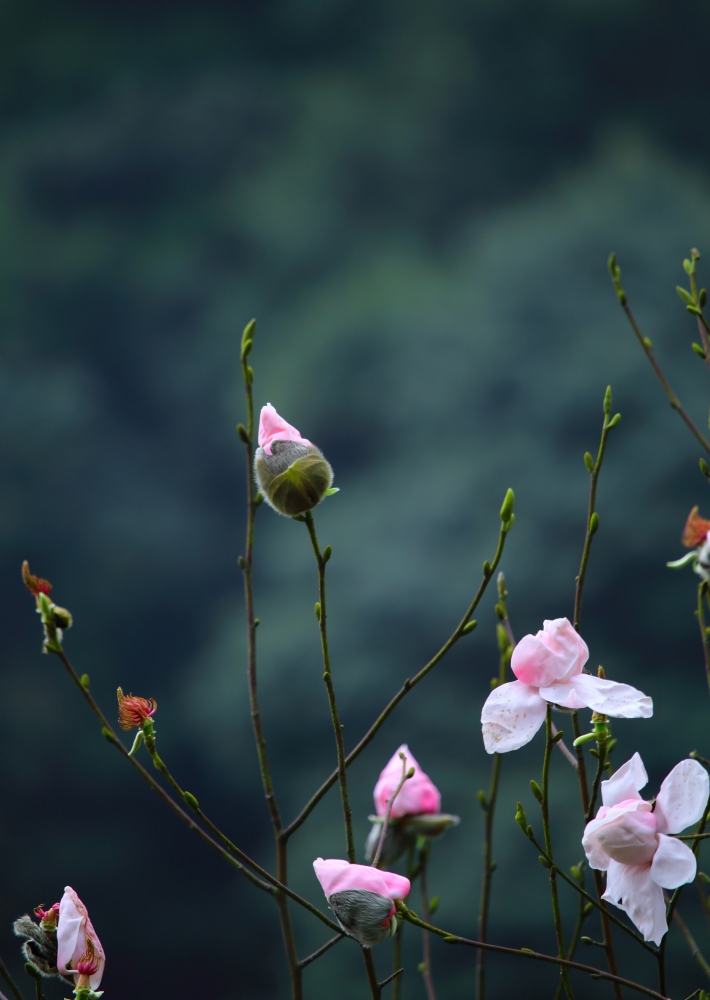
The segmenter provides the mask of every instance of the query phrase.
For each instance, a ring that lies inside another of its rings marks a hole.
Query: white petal
[[[651,865],[629,866],[612,861],[607,874],[607,888],[602,898],[625,911],[646,940],[659,945],[668,928],[666,920],[666,910],[662,888],[651,877]]]
[[[640,799],[639,790],[648,783],[648,776],[638,751],[633,757],[619,768],[611,778],[601,782],[602,804],[610,807],[629,799]]]
[[[653,713],[653,704],[651,698],[632,686],[586,674],[580,674],[570,679],[569,683],[575,690],[577,695],[584,705],[601,714],[617,718],[650,718]]]
[[[677,764],[663,782],[656,801],[655,811],[659,824],[659,830],[665,833],[678,833],[700,820],[708,803],[709,783],[708,774],[699,762],[691,759],[686,759]]]
[[[579,697],[571,681],[559,682],[540,689],[540,695],[548,702],[568,709],[575,710],[587,707],[586,702]]]
[[[518,680],[497,686],[490,694],[483,707],[481,717],[484,745],[488,754],[512,751],[521,747],[530,741],[541,726],[545,717],[547,704],[540,696],[537,689],[524,684]]]
[[[681,885],[692,882],[695,877],[697,869],[697,863],[696,858],[691,849],[683,842],[659,833],[659,845],[651,865],[651,877],[658,885],[668,889],[674,889]]]

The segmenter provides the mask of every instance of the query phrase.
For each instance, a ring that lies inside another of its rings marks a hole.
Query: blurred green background
[[[596,450],[607,383],[623,420],[611,439],[597,499],[601,523],[589,569],[582,628],[596,663],[655,697],[655,719],[617,724],[616,765],[640,749],[651,776],[648,794],[691,748],[708,753],[708,699],[696,626],[694,575],[667,571],[691,505],[710,511],[696,444],[667,404],[616,303],[605,260],[616,249],[631,300],[673,383],[704,428],[709,373],[689,349],[695,330],[674,291],[690,246],[710,251],[708,7],[700,2],[572,0],[241,0],[214,2],[4,0],[0,5],[0,541],[3,638],[2,673],[0,953],[24,981],[9,922],[72,884],[87,903],[108,955],[106,996],[282,1000],[289,995],[272,904],[179,826],[106,743],[55,659],[41,656],[40,627],[18,572],[25,557],[76,617],[65,648],[112,716],[116,687],[158,699],[158,746],[176,775],[245,850],[271,865],[270,825],[260,790],[247,701],[241,580],[244,468],[234,424],[244,419],[237,350],[243,325],[259,318],[253,359],[257,406],[269,401],[329,456],[341,491],[316,513],[321,542],[332,544],[329,605],[334,676],[349,748],[392,695],[438,648],[466,607],[495,545],[500,504],[508,485],[516,491],[516,523],[503,559],[513,628],[519,636],[570,612],[584,532],[588,484],[582,453]],[[492,593],[476,614],[480,625],[405,701],[350,771],[358,845],[364,845],[375,778],[404,740],[463,822],[434,848],[430,881],[443,927],[475,935],[483,817],[474,794],[489,781],[478,716],[497,664]],[[313,611],[317,583],[305,529],[261,509],[256,546],[262,711],[282,810],[289,820],[334,766],[334,754]],[[528,779],[540,776],[540,737],[503,761],[491,937],[503,943],[553,950],[545,874],[512,819],[517,798],[536,816]],[[335,791],[292,840],[291,876],[296,889],[325,906],[310,862],[345,852]],[[345,941],[304,974],[308,998],[368,996],[358,948]],[[491,958],[489,997],[553,996],[555,969]],[[579,860],[581,823],[571,768],[554,759],[556,844],[566,865]],[[434,942],[432,964],[440,1000],[472,997],[475,954]],[[671,995],[683,997],[704,983],[675,931]],[[403,1000],[423,1000],[418,935],[409,928]],[[296,916],[302,955],[324,942],[326,930]],[[708,940],[692,887],[680,907],[701,942]],[[655,983],[652,966],[624,951],[621,972]],[[577,997],[611,996],[610,987],[579,979]],[[374,952],[383,976],[392,963],[389,942]],[[565,919],[574,919],[575,902],[564,894]],[[67,991],[49,982],[48,1000]]]

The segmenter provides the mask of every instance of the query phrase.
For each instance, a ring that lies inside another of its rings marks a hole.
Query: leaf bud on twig
[[[705,360],[706,356],[705,350],[701,345],[696,342],[692,342],[691,346],[693,350],[701,359]]]
[[[595,534],[599,527],[599,518],[597,513],[593,512],[590,518],[589,525],[589,534],[591,535]]]
[[[486,560],[483,564],[482,571],[484,578],[488,578],[491,573],[491,567],[490,562]]]
[[[684,288],[680,286],[676,286],[677,293],[685,305],[688,306],[689,305],[694,306],[695,304],[694,300],[690,293]]]
[[[595,462],[592,456],[589,452],[585,452],[584,457],[584,463],[587,469],[590,474],[594,471]]]
[[[479,804],[484,811],[487,811],[488,805],[485,793],[482,789],[477,792],[477,797]]]
[[[261,409],[254,469],[258,487],[271,507],[279,513],[291,517],[297,517],[316,506],[325,496],[330,495],[333,473],[331,467],[317,447],[301,436],[298,430],[283,419],[270,403]]]
[[[543,799],[543,794],[538,783],[534,780],[530,780],[530,786],[531,790],[534,796],[539,803],[542,803]]]
[[[605,393],[603,404],[603,411],[606,416],[608,416],[611,410],[612,404],[612,393],[611,386],[607,386]]]
[[[527,817],[522,805],[519,801],[517,804],[515,816],[515,821],[527,836],[528,828]]]
[[[244,444],[249,445],[250,443],[250,439],[246,429],[240,422],[237,426],[237,432],[240,438]]]
[[[256,325],[256,320],[252,319],[246,326],[242,334],[241,347],[241,356],[242,360],[246,359],[251,351],[253,345],[253,341]]]
[[[468,634],[474,630],[477,626],[477,620],[474,619],[466,623],[462,630],[462,634]]]
[[[197,798],[191,793],[188,791],[183,791],[183,797],[186,803],[193,811],[199,811],[199,806]]]
[[[332,555],[332,547],[328,544],[322,552],[322,559],[324,564],[328,562]]]
[[[514,494],[513,490],[509,488],[506,493],[500,512],[501,521],[505,524],[512,521],[513,517],[514,503]]]
[[[611,429],[617,426],[621,419],[621,413],[616,413],[607,424],[607,429]]]

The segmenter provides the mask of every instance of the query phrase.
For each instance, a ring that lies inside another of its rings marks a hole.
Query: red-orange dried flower
[[[119,724],[122,729],[127,730],[141,726],[144,721],[153,716],[157,708],[157,702],[153,699],[148,699],[131,695],[125,696],[120,686],[117,690],[119,717]]]
[[[701,545],[706,539],[708,531],[710,531],[710,521],[703,518],[698,515],[699,506],[695,506],[691,511],[686,522],[682,537],[682,544],[689,548],[695,548]]]
[[[36,597],[40,592],[48,595],[52,589],[51,583],[47,580],[31,574],[28,561],[26,559],[22,565],[22,575],[23,581],[28,590]]]

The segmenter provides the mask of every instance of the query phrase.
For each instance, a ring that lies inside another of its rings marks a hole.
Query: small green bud
[[[497,576],[497,588],[499,597],[501,601],[505,601],[508,595],[508,593],[506,589],[504,573],[500,570]]]
[[[116,738],[114,734],[106,727],[102,727],[102,735],[108,742],[112,743],[116,743]]]
[[[497,625],[497,633],[498,649],[501,654],[506,652],[510,645],[507,633],[503,625],[499,623]]]
[[[538,783],[534,780],[530,780],[530,786],[531,790],[534,796],[539,803],[542,803],[543,799],[543,794]]]
[[[84,690],[89,690],[90,683],[90,679],[88,674],[85,673],[81,676],[80,681],[81,685]]]
[[[489,866],[489,870],[492,874],[497,869],[498,865],[497,861],[492,861]]]
[[[328,544],[323,551],[322,556],[323,562],[326,563],[330,560],[332,553],[332,547]]]
[[[592,946],[596,944],[594,940],[588,936],[581,936],[580,941],[584,944],[588,946]],[[592,904],[587,904],[590,905]]]
[[[705,360],[706,356],[704,348],[699,344],[693,341],[691,345],[693,350],[701,359]]]
[[[687,259],[683,259],[683,267],[687,274],[690,275],[694,273],[695,267],[694,263]]]
[[[420,974],[424,974],[426,970],[426,963],[422,961],[418,965],[418,971]]]
[[[430,914],[433,916],[438,909],[440,904],[440,899],[437,895],[430,900],[429,907]]]
[[[552,736],[551,743],[555,744],[562,740],[564,736],[564,731],[560,730]]]
[[[521,803],[519,801],[516,806],[515,821],[523,832],[527,834],[528,827],[526,814]]]
[[[499,684],[499,680],[498,677],[493,676],[490,681],[490,685],[491,689],[495,689]]]
[[[498,602],[495,606],[495,611],[496,615],[501,621],[505,620],[506,616],[505,608]]]
[[[199,811],[199,806],[197,798],[191,793],[188,791],[183,791],[183,797],[186,803],[193,811]]]
[[[479,804],[484,811],[487,811],[488,805],[485,793],[482,789],[477,792],[477,797]]]
[[[248,445],[250,443],[250,439],[246,429],[240,422],[237,426],[237,432],[242,442]]]
[[[584,906],[582,911],[584,916],[588,916],[594,909],[592,902],[587,902]]]
[[[509,488],[506,493],[500,512],[500,516],[501,520],[504,524],[512,520],[514,507],[514,495],[513,490]]]
[[[482,571],[484,578],[488,578],[491,574],[491,567],[490,563],[486,560],[483,564]]]
[[[246,375],[247,381],[249,385],[253,384],[254,374],[253,369],[247,365],[246,368]]]
[[[701,315],[701,311],[698,307],[694,305],[686,305],[686,311],[694,315]]]
[[[611,277],[614,281],[620,277],[620,269],[618,265],[615,252],[612,252],[608,259],[608,269]]]
[[[581,871],[578,865],[572,865],[570,868],[570,872],[572,876],[575,880],[579,880],[581,875]]]
[[[693,261],[695,261],[699,260],[701,256],[697,248],[691,248],[690,254]]]
[[[599,759],[599,753],[597,749],[595,748],[590,748],[590,754],[597,759]]]
[[[253,620],[253,624],[254,628],[257,628],[260,624],[260,619],[258,618],[254,618]]]
[[[699,871],[698,876],[701,880],[707,884],[710,884],[710,876],[708,876],[705,872]]]
[[[603,411],[606,416],[608,416],[611,410],[612,404],[612,393],[611,386],[608,386],[605,392],[604,400],[603,405]]]
[[[707,292],[705,288],[700,290],[699,297],[699,303],[701,307],[705,306],[707,302]]]
[[[584,463],[587,469],[590,474],[593,472],[595,464],[594,460],[592,456],[589,452],[585,452],[584,457]]]
[[[254,335],[256,326],[256,320],[252,319],[245,327],[242,335],[241,346],[241,358],[245,360],[252,348]]]
[[[237,562],[238,562],[238,566],[243,570],[245,565],[245,561],[243,556],[239,555]]]
[[[551,868],[551,864],[549,860],[542,855],[538,855],[538,859],[541,865],[549,870]]]
[[[321,606],[320,602],[316,602],[314,608],[316,617],[320,622],[321,618]]]
[[[73,623],[73,619],[71,613],[66,609],[56,605],[52,605],[53,622],[56,628],[65,630],[71,627]]]
[[[599,527],[599,518],[597,513],[593,512],[590,519],[589,526],[589,531],[590,535],[594,535]]]
[[[680,286],[676,286],[677,293],[685,305],[695,305],[694,300],[689,292],[684,288]]]
[[[272,444],[273,455],[268,455],[261,447],[257,450],[255,458],[255,469],[258,485],[268,503],[278,512],[291,517],[301,514],[313,508],[323,499],[331,485],[333,476],[332,469],[318,448],[311,444],[303,445],[297,442],[276,440]]]
[[[477,620],[473,619],[466,624],[462,630],[462,634],[468,634],[474,630],[477,626]]]
[[[519,950],[524,953],[532,955],[536,954],[533,949],[532,949],[525,947],[521,947]]]
[[[617,426],[621,419],[621,413],[616,413],[607,424],[607,428],[609,429],[613,428]]]
[[[613,738],[608,742],[607,747],[607,754],[610,754],[616,745],[618,741],[617,738]]]
[[[699,461],[699,465],[701,473],[707,478],[710,478],[710,469],[705,459],[701,458]]]
[[[647,350],[651,350],[653,349],[653,345],[651,339],[647,337],[643,337],[642,340],[644,346]]]

